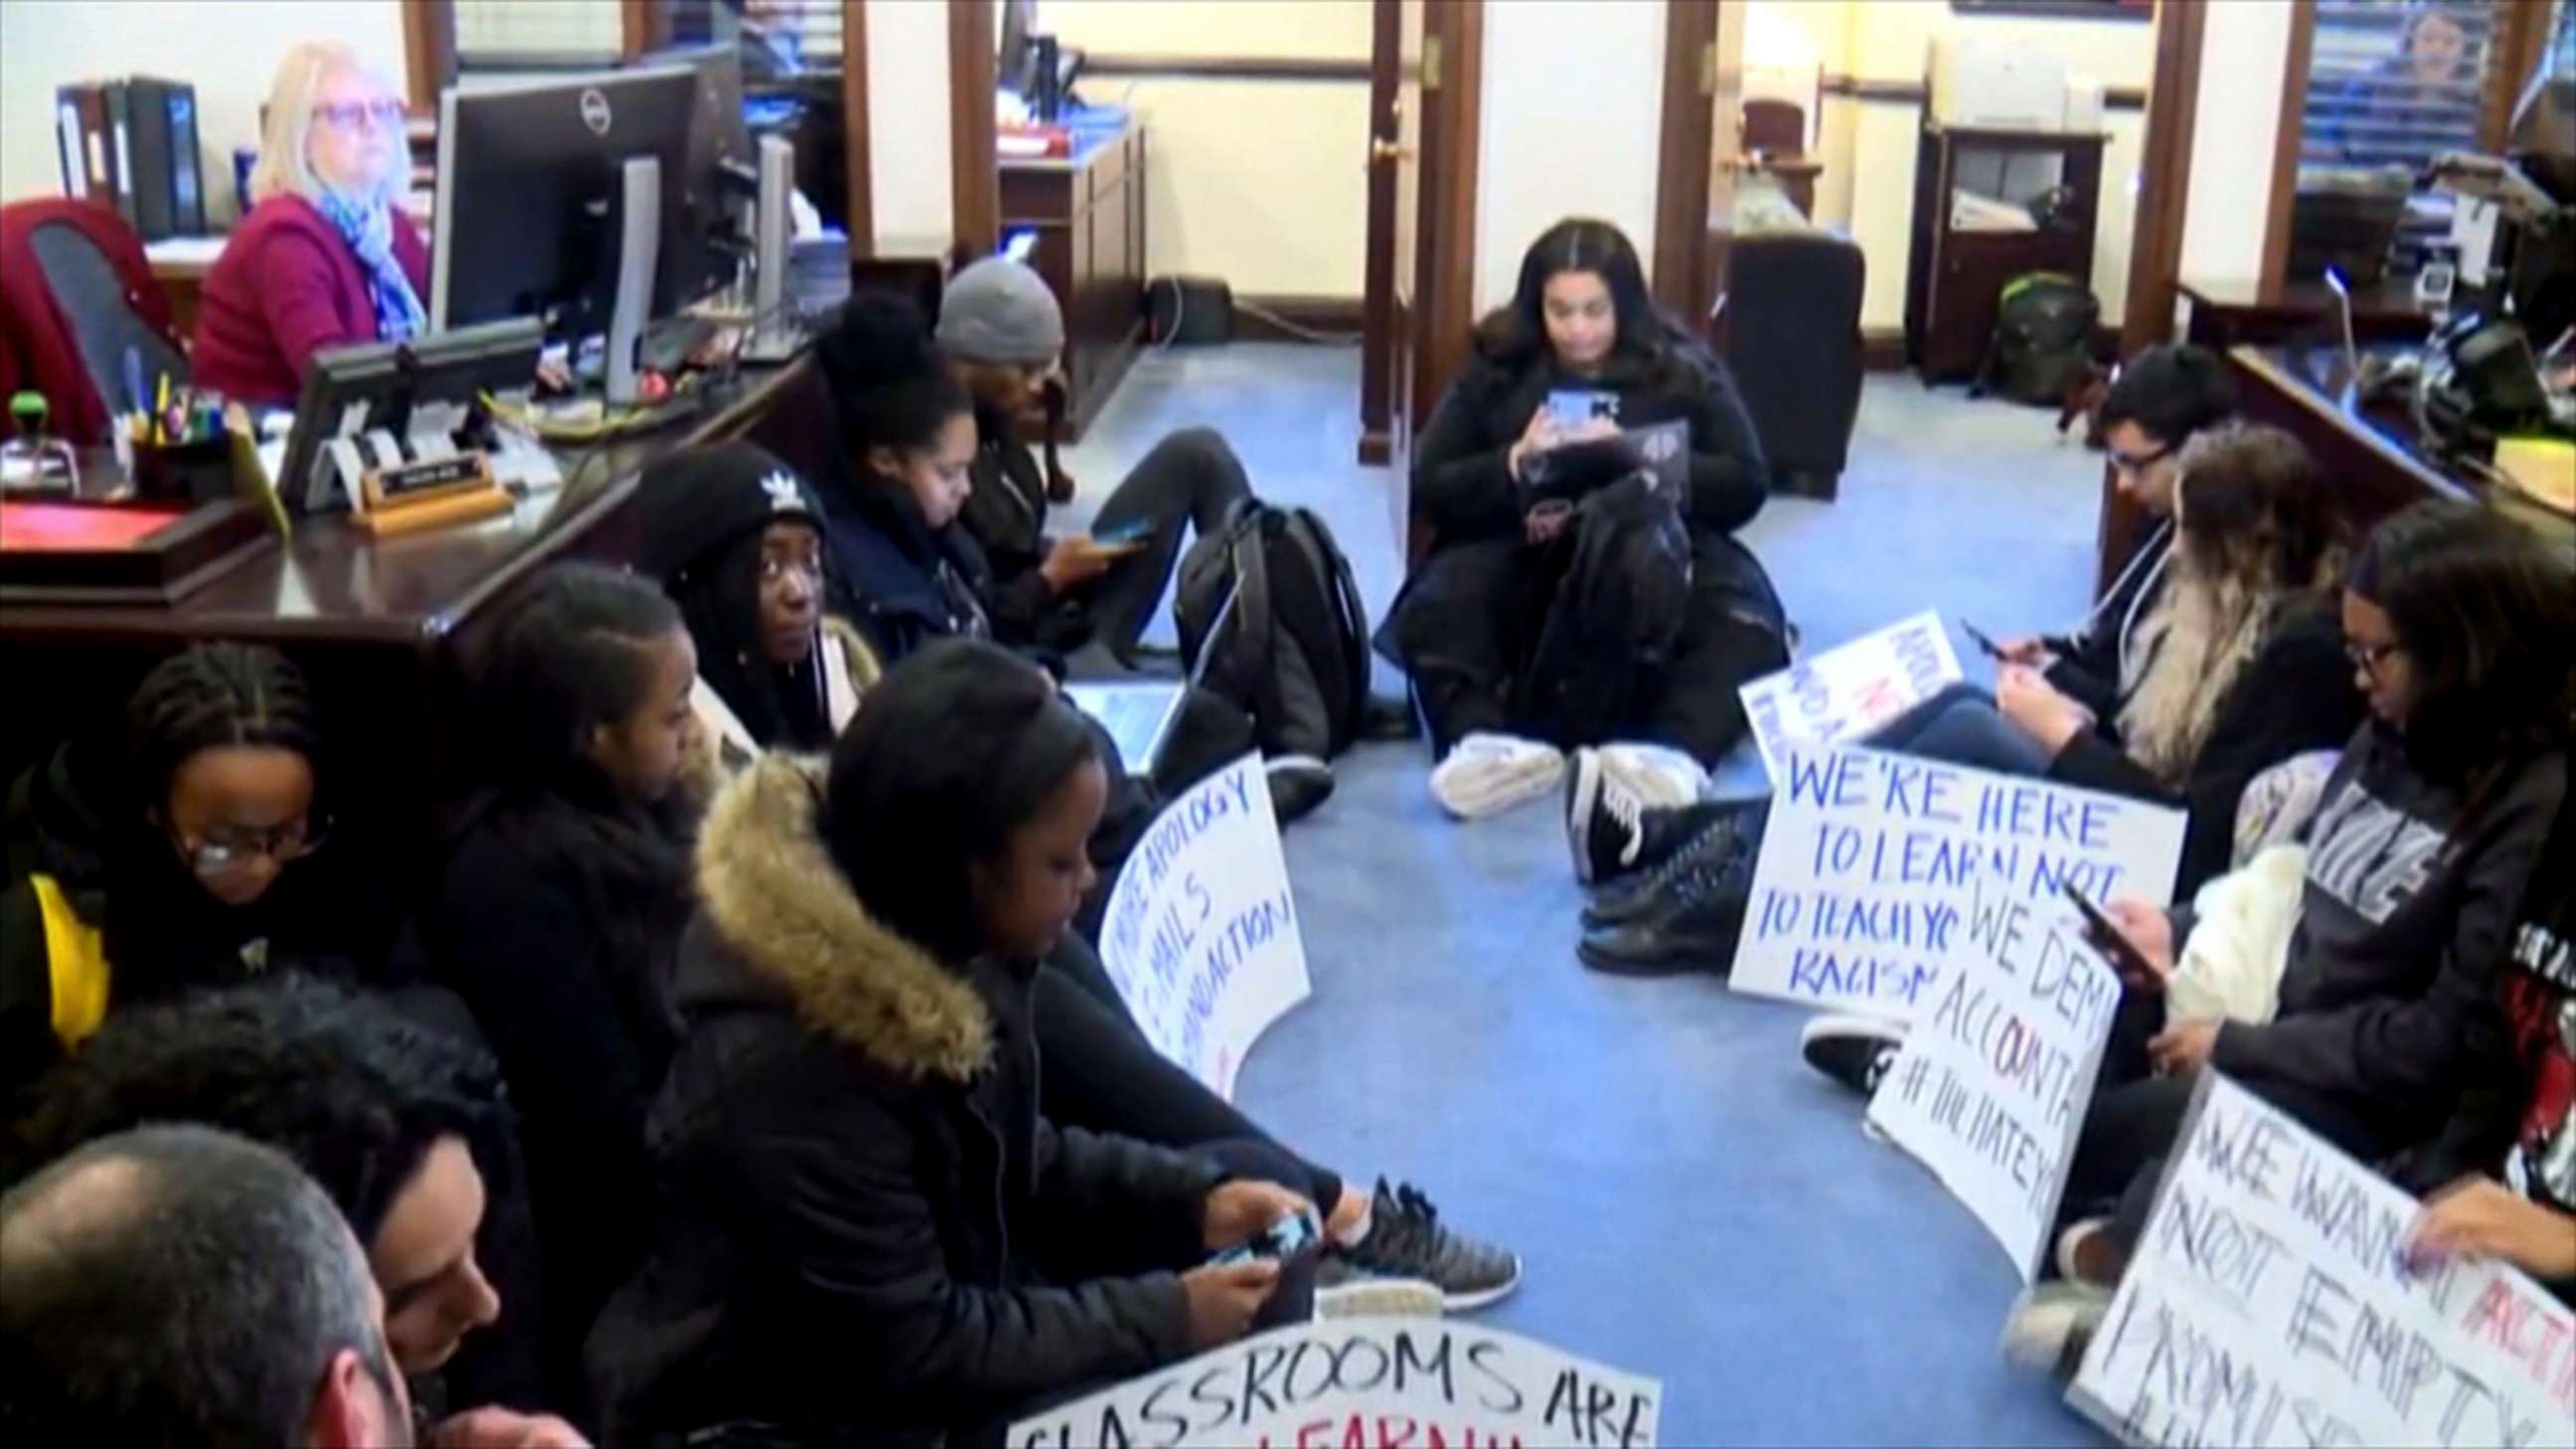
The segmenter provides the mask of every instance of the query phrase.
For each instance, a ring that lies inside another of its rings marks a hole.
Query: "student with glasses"
[[[195,383],[243,402],[291,407],[313,354],[330,347],[409,338],[425,331],[430,248],[400,204],[412,180],[403,102],[384,74],[342,43],[319,41],[297,45],[281,61],[266,103],[260,156],[250,184],[252,205],[206,278],[192,352]]]
[[[643,539],[640,566],[679,606],[697,650],[698,677],[690,698],[703,737],[728,771],[742,768],[767,747],[821,753],[857,710],[861,693],[882,673],[875,653],[852,625],[825,612],[825,537],[823,507],[805,481],[771,453],[746,441],[676,453],[645,472],[640,491]]]
[[[332,844],[320,728],[302,673],[271,649],[222,641],[193,647],[155,666],[128,705],[123,739],[74,740],[28,771],[10,790],[7,813],[8,885],[0,897],[0,1089],[20,1087],[99,1028],[108,1013],[195,987],[227,985],[290,966],[368,985],[396,985],[397,912],[388,892]]]

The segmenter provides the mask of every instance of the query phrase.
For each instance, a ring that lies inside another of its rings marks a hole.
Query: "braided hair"
[[[163,660],[149,672],[128,704],[126,736],[130,781],[148,812],[163,808],[171,781],[187,761],[203,751],[231,746],[269,747],[294,752],[319,770],[322,737],[310,690],[301,671],[273,649],[259,645],[220,641],[198,644]]]

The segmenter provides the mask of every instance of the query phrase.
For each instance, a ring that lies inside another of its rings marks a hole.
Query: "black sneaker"
[[[1706,784],[1706,772],[1687,756],[1666,747],[1632,744],[1577,749],[1569,763],[1565,800],[1568,838],[1576,880],[1587,885],[1653,865],[1699,829],[1704,815],[1691,815]]]
[[[1647,897],[1635,915],[1585,931],[1577,952],[1585,967],[1621,975],[1665,975],[1706,969],[1722,976],[1730,970],[1748,905],[1759,836],[1719,825],[1676,861],[1678,870]]]
[[[1800,1047],[1803,1059],[1812,1067],[1863,1096],[1871,1096],[1906,1038],[1906,1028],[1896,1022],[1856,1015],[1827,1015],[1810,1020],[1801,1032]]]
[[[1406,1183],[1391,1189],[1382,1177],[1376,1184],[1368,1232],[1358,1244],[1333,1250],[1348,1265],[1374,1277],[1423,1280],[1440,1289],[1448,1312],[1463,1312],[1488,1306],[1514,1291],[1521,1277],[1519,1256],[1441,1226],[1437,1208],[1417,1189]]]
[[[1651,912],[1657,899],[1697,861],[1730,851],[1735,837],[1749,832],[1757,846],[1767,813],[1768,800],[1705,801],[1674,809],[1649,808],[1641,816],[1641,842],[1637,852],[1637,870],[1597,891],[1582,913],[1586,928],[1612,927],[1640,919]]]

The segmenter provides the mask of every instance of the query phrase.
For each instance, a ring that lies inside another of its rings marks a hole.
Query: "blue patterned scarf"
[[[412,284],[393,253],[390,205],[381,202],[360,206],[326,189],[316,203],[320,213],[333,225],[367,271],[379,341],[401,341],[426,331],[425,312]]]

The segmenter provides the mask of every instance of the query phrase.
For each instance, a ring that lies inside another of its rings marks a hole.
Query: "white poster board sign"
[[[1937,611],[1926,611],[1811,657],[1739,688],[1754,740],[1772,780],[1780,780],[1781,747],[1793,742],[1825,746],[1858,739],[1965,676]]]
[[[1102,925],[1099,951],[1110,976],[1149,1039],[1170,1059],[1229,1101],[1243,1056],[1266,1028],[1310,994],[1310,978],[1263,761],[1251,753],[1174,798],[1133,849],[1116,882]]]
[[[2030,1281],[2044,1258],[2075,1141],[2091,1098],[2099,1058],[2121,996],[2117,974],[2084,942],[2082,918],[2063,899],[2024,900],[1999,876],[1975,879],[1964,926],[1953,935],[1935,1002],[1921,1014],[1872,1098],[1868,1119],[1924,1164],[1980,1219]]]
[[[2576,1316],[2525,1275],[2492,1262],[2460,1259],[2418,1273],[2405,1258],[2419,1203],[2272,1107],[2214,1073],[2204,1074],[2145,1232],[2068,1394],[2075,1406],[2132,1444],[2501,1446],[2576,1444]]]
[[[1945,965],[1988,874],[2002,878],[2006,898],[2036,904],[2059,901],[2069,885],[2097,902],[2121,892],[2160,902],[2170,899],[2184,831],[2184,813],[2112,795],[1994,772],[1848,746],[1830,749],[1785,745],[1730,983],[1736,991],[1911,1021],[1941,994]]]
[[[1158,1446],[1334,1446],[1398,1449],[1579,1445],[1592,1449],[1644,1449],[1657,1443],[1662,1383],[1576,1358],[1533,1340],[1460,1322],[1415,1318],[1355,1318],[1291,1325],[1246,1339],[1018,1423],[1008,1433],[1010,1449],[1154,1449]]]

